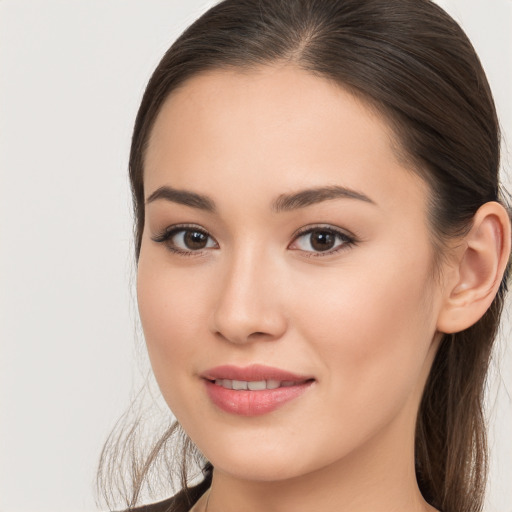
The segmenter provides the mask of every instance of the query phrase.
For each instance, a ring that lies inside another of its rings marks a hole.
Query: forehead
[[[332,123],[338,115],[348,119],[344,124],[354,121],[348,116],[358,117],[358,122],[370,136],[370,130],[385,144],[394,142],[395,136],[389,124],[375,107],[357,97],[341,85],[288,64],[245,69],[231,68],[205,71],[187,80],[171,93],[160,110],[150,137],[150,146],[158,141],[163,131],[169,133],[173,119],[177,122],[176,131],[201,126],[201,128],[228,129],[238,121],[240,115],[247,129],[264,125],[265,130],[259,133],[263,138],[271,134],[275,137],[278,131],[286,127],[288,131],[302,129],[305,135],[314,135],[318,128],[339,129],[343,123]],[[311,121],[317,120],[316,127]],[[259,135],[255,131],[250,135]],[[331,121],[327,126],[325,121]]]
[[[162,107],[151,134],[145,164],[145,194],[164,184],[205,192],[217,190],[219,183],[233,183],[243,178],[240,194],[246,189],[250,195],[257,189],[262,192],[261,182],[271,182],[276,192],[307,186],[342,185],[357,189],[366,188],[382,197],[392,195],[421,196],[423,205],[425,189],[423,182],[399,159],[393,131],[385,118],[359,98],[330,81],[289,65],[244,70],[214,70],[195,76],[171,94]]]

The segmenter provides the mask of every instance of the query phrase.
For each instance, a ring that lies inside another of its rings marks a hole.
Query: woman
[[[498,181],[500,139],[496,113],[485,75],[467,37],[445,12],[426,0],[224,0],[202,16],[170,47],[148,84],[135,124],[129,167],[135,208],[139,311],[153,370],[163,396],[179,423],[168,430],[135,478],[131,509],[158,453],[175,434],[186,431],[186,454],[197,457],[205,477],[190,489],[184,467],[183,490],[173,498],[141,510],[210,512],[257,511],[480,511],[485,483],[486,448],[482,404],[483,386],[504,297],[510,257],[510,219]]]

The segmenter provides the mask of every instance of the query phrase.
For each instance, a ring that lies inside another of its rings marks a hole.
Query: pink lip
[[[253,365],[246,367],[238,367],[226,365],[213,368],[204,372],[200,375],[204,380],[207,393],[211,401],[222,410],[229,413],[244,416],[255,416],[272,412],[286,403],[302,395],[315,381],[312,377],[294,374],[290,372],[276,368],[259,365]],[[249,390],[237,390],[227,389],[214,383],[216,379],[222,379],[246,381],[274,380],[281,381],[296,382],[291,386],[253,391]]]
[[[268,380],[289,381],[299,382],[302,381],[310,380],[314,377],[295,374],[281,369],[257,364],[244,367],[239,367],[228,365],[220,366],[212,368],[202,373],[201,377],[209,380],[222,379],[250,381]]]

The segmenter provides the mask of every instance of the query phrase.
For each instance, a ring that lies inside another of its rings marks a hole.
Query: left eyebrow
[[[364,194],[345,187],[337,186],[329,186],[304,190],[290,194],[282,194],[272,203],[272,210],[278,213],[303,208],[318,203],[334,199],[353,199],[376,205],[374,201]]]
[[[214,201],[207,196],[184,190],[180,190],[167,186],[162,186],[156,190],[149,196],[145,202],[148,204],[154,201],[161,199],[210,212],[214,213],[216,209]]]

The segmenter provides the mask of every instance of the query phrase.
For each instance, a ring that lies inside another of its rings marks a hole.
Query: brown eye
[[[324,253],[329,254],[337,252],[337,250],[354,244],[355,240],[346,234],[333,228],[327,228],[320,227],[309,229],[298,235],[289,247],[290,249],[304,251],[302,252],[315,254]]]
[[[208,241],[208,235],[204,233],[199,231],[188,230],[183,232],[182,239],[183,237],[183,243],[187,249],[192,250],[200,250],[206,248]]]
[[[313,249],[317,251],[324,251],[329,250],[333,248],[336,241],[336,236],[331,233],[327,231],[314,231],[309,234],[310,240],[310,244]]]
[[[208,232],[193,226],[189,227],[179,226],[175,226],[167,229],[159,235],[152,238],[155,242],[164,244],[170,251],[185,255],[195,252],[199,253],[203,250],[219,248],[217,242],[210,236]]]
[[[202,230],[194,228],[176,228],[169,233],[166,241],[169,248],[177,252],[191,252],[200,251],[204,249],[216,248],[217,244],[209,234]]]

